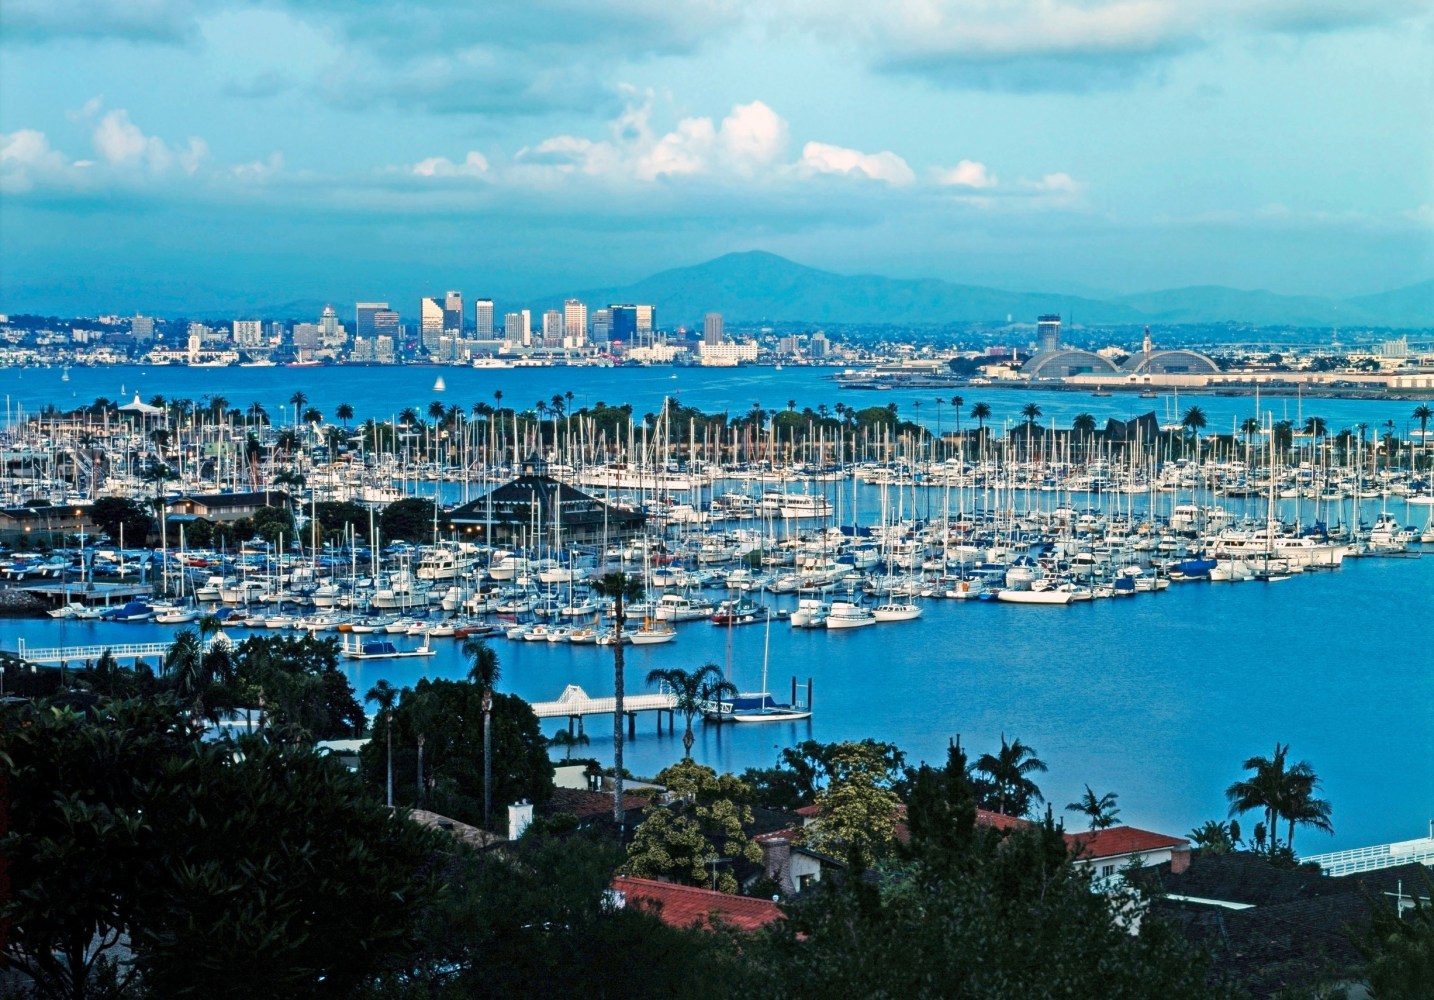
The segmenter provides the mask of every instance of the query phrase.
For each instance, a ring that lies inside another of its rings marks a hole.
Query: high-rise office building
[[[435,297],[425,297],[421,299],[420,322],[420,333],[424,336],[440,336],[444,328],[445,315],[444,302]]]
[[[355,307],[355,325],[354,330],[355,336],[361,336],[370,340],[375,336],[375,317],[378,313],[389,311],[389,302],[358,302]]]
[[[563,313],[557,310],[547,310],[543,315],[543,347],[548,348],[559,348],[563,347],[564,325],[564,318]]]
[[[331,305],[326,305],[321,315],[319,323],[320,339],[324,347],[341,347],[347,338],[346,332],[338,320],[336,312]]]
[[[464,319],[462,295],[460,291],[449,290],[445,296],[443,310],[443,331],[462,332]]]
[[[585,346],[587,339],[587,308],[585,304],[575,299],[565,300],[564,311],[564,346],[578,348]]]
[[[600,309],[593,312],[591,324],[591,341],[596,344],[606,345],[611,339],[611,314],[609,309]]]
[[[147,343],[154,340],[154,318],[137,315],[130,320],[131,337],[137,341]]]
[[[521,314],[517,312],[510,312],[505,315],[504,326],[504,336],[505,346],[513,348],[522,346],[526,338],[526,332],[523,328]]]
[[[718,312],[709,312],[704,316],[703,329],[703,343],[710,345],[722,344],[724,337],[724,324],[722,314]]]
[[[1038,317],[1037,330],[1037,350],[1043,352],[1056,350],[1059,345],[1061,326],[1061,318],[1059,314],[1047,314]]]
[[[608,306],[611,319],[611,337],[629,346],[650,343],[655,326],[655,307],[650,305],[624,304],[616,304]]]
[[[477,340],[491,340],[494,336],[494,304],[492,299],[480,299],[475,300],[475,318],[474,335]]]

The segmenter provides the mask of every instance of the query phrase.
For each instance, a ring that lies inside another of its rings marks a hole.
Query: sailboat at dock
[[[704,704],[704,716],[708,721],[749,723],[800,721],[811,717],[811,687],[808,681],[807,701],[804,706],[797,699],[796,679],[792,683],[792,701],[787,704],[777,703],[767,688],[770,645],[771,623],[769,616],[766,623],[761,690],[754,692],[740,692],[728,699],[719,698]]]

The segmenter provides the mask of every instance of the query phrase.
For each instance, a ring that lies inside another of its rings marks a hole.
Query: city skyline
[[[622,283],[733,251],[763,249],[834,271],[1068,293],[1116,294],[1208,283],[1294,294],[1356,295],[1409,285],[1434,275],[1434,136],[1427,8],[1397,0],[1314,7],[1290,3],[1002,4],[999,13],[943,2],[881,8],[781,2],[760,13],[717,2],[671,7],[630,0],[592,10],[553,0],[516,10],[366,5],[362,12],[293,3],[36,4],[15,0],[0,28],[0,309],[48,311],[235,310],[301,299],[410,303],[448,288],[480,289],[501,304]]]

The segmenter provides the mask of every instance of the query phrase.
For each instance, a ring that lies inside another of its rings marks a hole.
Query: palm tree
[[[589,745],[590,741],[589,737],[584,733],[575,734],[563,728],[547,741],[549,746],[560,746],[565,748],[565,760],[570,760],[573,747]]]
[[[973,406],[970,412],[970,416],[978,421],[978,438],[984,435],[984,421],[990,418],[992,414],[990,406],[984,402],[977,402]]]
[[[1082,441],[1087,441],[1095,434],[1096,422],[1094,416],[1088,413],[1082,412],[1073,419],[1072,428]]]
[[[1028,426],[1028,431],[1034,429],[1036,421],[1042,414],[1041,408],[1037,403],[1031,402],[1022,407],[1021,413],[1025,419]]]
[[[1185,412],[1180,421],[1188,438],[1193,438],[1196,444],[1197,460],[1199,456],[1199,432],[1207,426],[1207,419],[1201,407],[1192,405]]]
[[[1225,791],[1230,804],[1230,815],[1258,809],[1264,812],[1265,819],[1261,826],[1269,832],[1271,854],[1278,848],[1277,821],[1283,818],[1289,824],[1285,848],[1291,852],[1295,825],[1304,825],[1332,833],[1331,808],[1328,802],[1314,797],[1320,783],[1310,764],[1304,760],[1287,766],[1288,745],[1277,743],[1272,758],[1250,757],[1242,766],[1253,773],[1250,777],[1234,783]]]
[[[693,717],[704,709],[704,704],[726,695],[736,696],[737,688],[724,678],[716,664],[708,663],[691,672],[679,668],[653,669],[647,676],[646,681],[648,685],[665,684],[671,689],[675,698],[674,709],[685,717],[685,729],[683,741],[685,759],[690,759],[692,747],[695,741],[692,725]]]
[[[376,716],[384,718],[387,744],[387,788],[386,803],[390,810],[393,806],[393,767],[392,744],[392,719],[393,711],[399,692],[386,680],[380,680],[365,694],[365,701],[377,703],[379,711]]]
[[[354,411],[352,406],[345,402],[338,405],[335,410],[335,414],[343,423],[346,430],[349,422],[354,416]]]
[[[446,410],[445,404],[440,400],[432,400],[427,408],[427,413],[429,417],[436,424],[442,421]]]
[[[1429,443],[1427,428],[1430,420],[1434,418],[1434,411],[1428,404],[1422,404],[1413,411],[1412,417],[1419,421],[1420,427],[1421,441],[1423,446],[1422,450],[1427,452]]]
[[[1002,733],[1000,750],[996,755],[984,754],[977,760],[975,769],[987,775],[993,784],[998,811],[1007,815],[1023,815],[1028,812],[1032,803],[1044,800],[1038,787],[1030,777],[1032,773],[1048,771],[1047,765],[1038,758],[1036,749],[1024,745],[1017,737],[1008,742]],[[1007,812],[1008,803],[1014,812]]]
[[[640,579],[624,572],[616,571],[603,574],[594,582],[593,589],[601,596],[611,598],[614,603],[614,630],[612,647],[614,651],[614,696],[615,700],[614,723],[614,818],[621,828],[625,818],[623,782],[624,710],[624,673],[625,663],[622,631],[626,618],[625,609],[627,602],[641,600],[643,589]]]
[[[202,691],[202,644],[197,631],[190,629],[184,629],[178,633],[165,656],[164,663],[165,672],[173,678],[176,694],[182,703],[198,699]]]
[[[500,677],[501,671],[496,652],[481,638],[471,637],[463,641],[462,652],[472,663],[468,676],[470,681],[479,684],[482,689],[484,775],[484,828],[491,827],[491,778],[492,774],[491,745],[491,718],[493,689]]]
[[[322,412],[317,408],[313,407],[309,407],[304,410],[303,418],[304,422],[310,424],[317,424],[322,422]]]
[[[1084,814],[1090,819],[1090,832],[1108,828],[1114,824],[1121,811],[1116,807],[1117,793],[1109,792],[1098,798],[1087,783],[1084,794],[1080,800],[1068,804],[1065,810]]]
[[[424,753],[428,728],[432,724],[437,706],[435,697],[431,689],[415,693],[407,699],[410,718],[416,732],[417,762],[415,805],[419,808],[424,807],[426,786],[424,762]]]
[[[299,411],[308,401],[306,395],[301,391],[297,391],[290,397],[289,402],[294,406],[295,412],[294,421],[296,425],[299,421]]]
[[[1246,438],[1247,448],[1252,443],[1253,437],[1261,431],[1261,426],[1259,420],[1255,417],[1248,417],[1240,426],[1240,431]]]
[[[956,426],[956,434],[958,438],[961,436],[961,427],[960,423],[961,417],[961,409],[964,404],[964,400],[962,396],[957,395],[952,397],[950,401],[953,408]]]

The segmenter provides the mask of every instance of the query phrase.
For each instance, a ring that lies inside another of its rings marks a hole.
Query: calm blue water
[[[993,748],[1004,731],[1036,747],[1051,767],[1040,783],[1057,807],[1078,797],[1085,784],[1119,793],[1124,822],[1179,833],[1225,812],[1223,788],[1241,776],[1239,762],[1285,741],[1323,777],[1338,835],[1303,833],[1296,840],[1309,853],[1423,836],[1434,802],[1434,558],[1349,561],[1338,573],[1306,574],[1278,584],[1177,584],[1162,594],[1054,608],[934,600],[916,621],[833,633],[772,625],[769,670],[772,690],[788,691],[791,677],[814,680],[816,716],[808,723],[697,729],[696,758],[726,771],[771,764],[780,747],[808,737],[824,741],[876,737],[902,745],[914,760],[939,760],[953,734],[977,752]],[[650,669],[718,663],[744,688],[760,684],[765,630],[755,625],[728,631],[700,622],[682,625],[675,643],[627,651],[627,690],[641,694]],[[570,682],[597,696],[612,691],[612,655],[606,648],[498,641],[503,688],[534,701],[555,699]],[[13,649],[17,639],[68,644],[161,640],[173,634],[162,626],[0,620],[0,646]],[[455,642],[436,639],[437,657],[356,665],[349,672],[360,693],[383,677],[402,687],[424,675],[458,678],[467,672]],[[681,756],[680,734],[657,737],[651,715],[641,717],[626,759],[636,774],[651,774]],[[610,760],[610,717],[588,720],[592,745],[582,751]]]
[[[1434,806],[1434,558],[1350,561],[1336,573],[1308,574],[1278,584],[1176,585],[1163,594],[1055,608],[935,601],[919,621],[830,634],[773,625],[769,666],[772,690],[786,692],[792,676],[814,679],[816,716],[809,724],[699,728],[695,756],[722,770],[769,765],[780,747],[808,737],[826,741],[870,736],[898,743],[916,760],[939,760],[953,734],[977,753],[994,748],[1003,732],[1036,747],[1051,768],[1040,784],[1057,807],[1078,797],[1085,785],[1119,794],[1124,822],[1179,833],[1225,812],[1223,789],[1241,776],[1240,761],[1285,741],[1322,776],[1334,809],[1335,837],[1301,831],[1296,843],[1308,853],[1422,836]],[[58,370],[0,370],[0,383],[13,406],[74,405],[101,395],[225,396],[234,406],[259,401],[276,413],[298,389],[326,414],[345,400],[363,417],[428,405],[439,373],[449,388],[440,398],[467,407],[501,389],[504,403],[522,405],[572,390],[575,404],[631,402],[638,414],[659,408],[664,394],[706,409],[830,405],[899,405],[906,415],[921,398],[921,420],[935,427],[935,392],[839,393],[821,369],[536,369],[487,372],[429,368],[249,369],[75,369],[63,384]],[[533,701],[554,699],[571,682],[598,696],[612,693],[612,657],[607,649],[498,641],[504,688]],[[729,632],[691,622],[671,645],[628,650],[627,690],[640,694],[651,668],[718,663],[745,689],[760,684],[765,632],[755,625]],[[977,399],[989,402],[999,424],[1032,400],[1063,426],[1077,412],[1123,417],[1155,408],[1163,419],[1175,401],[982,388],[962,390],[966,410]],[[162,626],[0,620],[0,645],[157,641],[173,634]],[[1281,419],[1319,414],[1333,430],[1360,422],[1405,426],[1413,403],[1262,398],[1261,410]],[[467,672],[454,642],[435,639],[439,654],[431,659],[355,665],[350,672],[360,693],[381,678],[409,686],[422,674],[455,678]],[[653,717],[644,716],[626,757],[633,771],[648,775],[681,756],[680,733],[656,737]],[[1213,430],[1253,412],[1250,399],[1198,396]],[[610,718],[590,719],[591,746],[579,752],[610,759]],[[1422,523],[1424,514],[1390,508],[1407,523]]]
[[[573,406],[631,403],[637,415],[660,410],[664,396],[710,411],[748,412],[757,401],[766,409],[781,409],[794,400],[798,409],[840,402],[857,407],[896,403],[903,417],[937,428],[937,397],[943,399],[940,417],[943,430],[953,428],[952,395],[963,398],[963,427],[973,402],[985,401],[994,413],[987,426],[1019,423],[1023,406],[1034,401],[1042,408],[1042,424],[1066,427],[1081,412],[1123,419],[1154,410],[1162,421],[1178,421],[1180,412],[1194,402],[1205,410],[1209,432],[1227,432],[1256,411],[1254,398],[1183,394],[1150,400],[1129,393],[1097,398],[1084,393],[975,387],[953,390],[840,391],[830,377],[837,369],[804,367],[715,369],[687,368],[534,368],[491,371],[434,367],[207,368],[119,366],[72,369],[67,383],[59,369],[0,369],[0,388],[11,411],[17,403],[32,412],[49,403],[72,408],[100,397],[128,401],[137,391],[145,401],[155,395],[198,400],[207,395],[222,395],[233,408],[260,402],[275,420],[293,420],[290,398],[300,390],[329,419],[340,402],[352,404],[358,418],[386,419],[411,406],[422,413],[435,398],[468,409],[476,402],[492,403],[495,390],[503,392],[502,405],[530,409],[538,400],[573,391]],[[1259,416],[1302,422],[1312,414],[1324,417],[1331,434],[1364,421],[1374,431],[1392,419],[1401,435],[1418,425],[1411,417],[1415,402],[1320,399],[1260,396]],[[440,374],[447,386],[444,392],[432,389]]]

